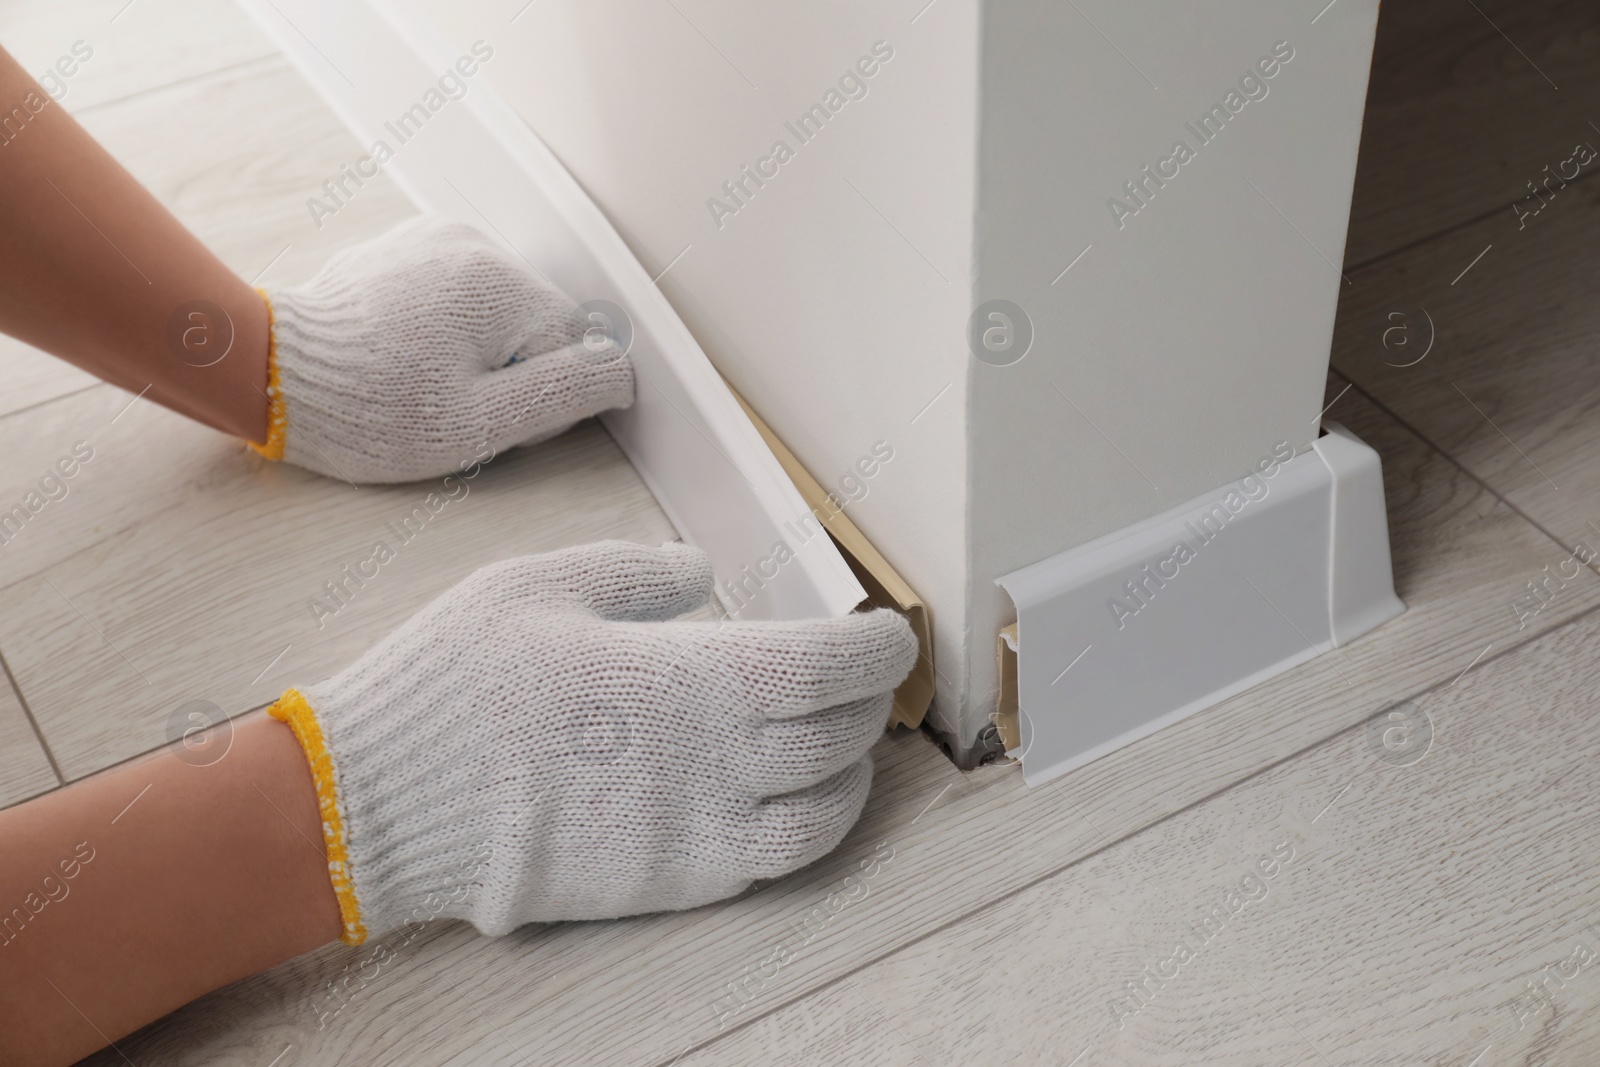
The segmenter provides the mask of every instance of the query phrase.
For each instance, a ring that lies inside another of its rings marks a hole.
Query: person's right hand
[[[324,683],[286,693],[272,711],[296,729],[318,784],[348,941],[418,918],[463,917],[491,935],[534,921],[605,918],[704,905],[810,863],[835,848],[863,809],[873,771],[868,749],[886,728],[893,691],[917,659],[917,642],[904,618],[887,609],[802,622],[672,621],[710,598],[713,577],[707,556],[688,546],[605,542],[486,566],[426,607],[363,657]]]
[[[392,483],[442,476],[499,451],[553,436],[583,418],[633,402],[633,374],[624,352],[586,327],[574,302],[484,235],[467,226],[423,217],[336,254],[313,279],[301,286],[264,291],[272,312],[269,440],[256,451],[324,474],[363,483]]]

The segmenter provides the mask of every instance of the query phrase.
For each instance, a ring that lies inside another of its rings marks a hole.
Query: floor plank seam
[[[1053,870],[1041,874],[1018,886],[992,897],[981,904],[864,961],[824,983],[800,991],[788,999],[774,1003],[768,1010],[731,1026],[727,1031],[683,1050],[670,1060],[659,1061],[652,1067],[672,1067],[688,1054],[710,1046],[796,1003],[816,996],[879,962],[976,917],[980,913],[1024,893],[1133,839],[1305,755],[1343,735],[1364,728],[1367,717],[1316,740],[1143,825],[1139,826]],[[1485,660],[1474,660],[1475,664],[1484,665],[1495,662],[1533,642],[1554,634],[1600,612],[1600,605],[1595,605],[1562,622],[1531,634]],[[1455,683],[1458,675],[1438,680],[1401,698],[1412,701]]]
[[[1440,447],[1422,431],[1386,405],[1353,378],[1333,368],[1342,377],[1360,394],[1386,415],[1414,435],[1430,449],[1444,458],[1508,509],[1563,550],[1571,551],[1571,546],[1566,546],[1559,537],[1508,499],[1463,463]],[[1595,573],[1600,573],[1600,556],[1588,565]]]
[[[48,397],[6,412],[0,415],[0,420],[8,419],[37,409],[60,400],[65,400],[88,392],[92,390],[106,388],[108,383],[96,381],[67,392]]]
[[[1422,246],[1437,239],[1459,232],[1503,212],[1505,207],[1496,207],[1422,237],[1414,239],[1393,249],[1379,253],[1355,264],[1347,264],[1344,269],[1347,274],[1355,273]],[[1566,181],[1563,188],[1580,185],[1600,176],[1600,171],[1594,171]]]
[[[289,64],[281,53],[275,51],[260,56],[235,62],[222,67],[145,88],[111,99],[95,102],[73,110],[74,115],[92,114],[101,110],[163,92],[212,79],[234,75],[250,67],[275,68],[288,68]]]
[[[40,747],[44,754],[52,771],[57,779],[57,789],[65,784],[66,780],[61,768],[45,737],[43,732],[3,652],[0,652],[0,669],[4,674],[16,697]]]
[[[20,688],[6,663],[3,653],[0,653],[0,664],[11,684],[58,779],[57,789],[123,765],[147,758],[166,746],[165,742],[92,770],[80,776],[69,778],[60,767],[42,732]],[[261,711],[273,703],[269,701],[246,709],[230,717],[230,721]],[[0,811],[46,794],[41,792],[33,797],[21,798],[9,804],[0,804]]]

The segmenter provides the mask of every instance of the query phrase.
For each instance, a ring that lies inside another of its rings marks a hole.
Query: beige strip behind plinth
[[[1007,752],[1020,748],[1021,743],[1019,709],[1016,644],[1018,639],[1018,623],[1012,623],[1001,630],[997,638],[998,671],[1000,680],[996,710],[992,718]]]
[[[866,605],[892,607],[906,616],[918,640],[920,653],[917,663],[895,692],[890,724],[919,727],[935,692],[931,621],[924,603],[835,503],[821,484],[817,482],[732,386],[728,386],[817,519],[838,546],[867,593]]]

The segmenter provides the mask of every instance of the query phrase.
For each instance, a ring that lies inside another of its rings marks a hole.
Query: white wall
[[[941,0],[926,11],[883,0],[775,5],[716,0],[600,0],[536,4],[508,24],[517,7],[498,0],[418,0],[414,10],[458,51],[481,37],[497,50],[478,76],[514,105],[597,201],[652,274],[678,259],[659,283],[710,357],[821,482],[834,485],[882,440],[894,453],[847,511],[932,607],[941,683],[939,703],[952,727],[964,684],[966,355],[962,340],[972,284],[977,7],[975,0]],[[742,169],[769,155],[776,140],[786,141],[795,156],[719,226],[706,202]],[[847,101],[808,144],[785,127],[820,101],[863,56],[877,59],[862,98]]]

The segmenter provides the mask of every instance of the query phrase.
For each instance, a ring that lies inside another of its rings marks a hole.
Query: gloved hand
[[[888,610],[803,622],[667,621],[709,599],[712,570],[703,552],[677,543],[656,548],[605,542],[486,566],[423,609],[355,663],[322,684],[287,692],[270,713],[291,725],[307,754],[321,803],[333,879],[349,944],[409,921],[452,916],[495,936],[528,922],[605,918],[704,905],[814,861],[836,847],[862,810],[872,775],[868,749],[887,725],[892,691],[917,658],[917,643],[905,619]]]
[[[572,301],[486,237],[468,226],[423,217],[334,255],[318,275],[302,286],[262,291],[272,311],[269,440],[256,451],[331,476],[367,483],[393,483],[442,476],[481,456],[477,450],[484,441],[495,451],[552,437],[582,418],[633,402],[633,374],[625,355],[603,336],[586,330]]]

